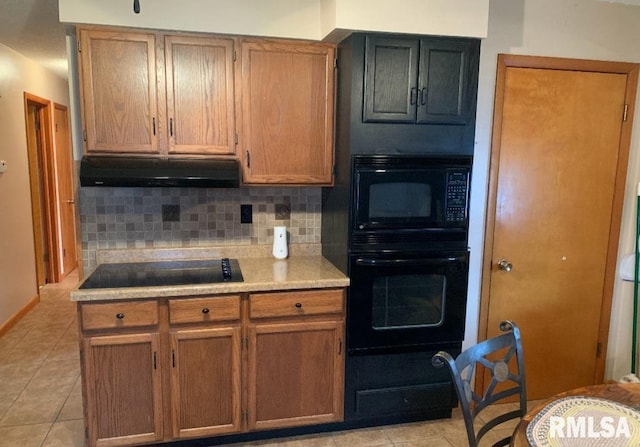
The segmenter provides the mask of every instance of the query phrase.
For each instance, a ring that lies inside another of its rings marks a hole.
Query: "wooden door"
[[[365,71],[363,121],[368,122],[388,122],[411,123],[415,122],[418,90],[417,80],[419,49],[419,41],[415,39],[405,39],[380,36],[366,36],[365,53]]]
[[[159,124],[157,100],[155,35],[150,33],[97,30],[80,30],[79,58],[84,125],[86,133],[86,152],[137,153],[157,153]]]
[[[230,327],[202,329],[189,329],[175,330],[171,332],[172,359],[171,377],[173,432],[174,438],[198,437],[210,436],[240,431],[241,426],[240,355],[240,325]]]
[[[254,324],[249,326],[248,397],[248,413],[249,429],[254,430],[342,421],[343,405],[344,369],[342,355],[342,345],[343,323],[339,321],[326,321],[302,322],[270,324]]]
[[[33,232],[36,269],[37,286],[41,287],[50,282],[56,282],[56,267],[51,260],[50,253],[54,252],[55,245],[53,240],[54,232],[52,226],[53,220],[51,215],[53,208],[48,201],[48,190],[47,183],[50,173],[46,168],[47,164],[44,158],[47,153],[47,148],[50,142],[46,124],[50,105],[48,101],[25,92],[25,114],[27,137],[27,145]]]
[[[118,335],[86,338],[83,342],[84,346],[86,383],[87,402],[93,403],[87,407],[89,446],[112,446],[154,442],[162,439],[162,413],[161,386],[158,349],[159,333],[142,334]]]
[[[490,193],[486,237],[481,314],[480,339],[497,335],[500,320],[511,319],[521,326],[529,399],[543,398],[561,391],[599,382],[603,379],[606,348],[631,126],[638,67],[634,64],[610,63],[501,55],[499,60],[491,167]]]
[[[165,37],[166,86],[167,96],[169,153],[198,154],[235,154],[233,56],[233,40],[227,39],[203,38],[171,35]]]
[[[308,184],[329,185],[333,183],[334,76],[335,46],[327,44],[264,41],[246,41],[242,43],[242,84],[241,121],[242,129],[240,136],[244,161],[243,166],[244,182],[251,184]]]
[[[75,224],[75,208],[73,175],[70,139],[70,129],[67,108],[55,103],[54,108],[55,159],[55,165],[57,184],[57,204],[59,212],[59,234],[60,239],[58,249],[61,260],[60,267],[61,280],[77,267],[76,239]]]

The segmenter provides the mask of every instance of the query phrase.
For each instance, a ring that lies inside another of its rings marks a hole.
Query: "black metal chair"
[[[433,356],[432,363],[435,367],[442,367],[446,363],[449,367],[454,385],[460,402],[470,447],[477,447],[482,437],[495,427],[510,420],[522,418],[527,413],[527,407],[524,363],[519,328],[511,321],[502,321],[499,328],[505,333],[490,339],[483,341],[461,353],[455,360],[448,353],[441,351]],[[506,412],[481,424],[474,424],[478,415],[491,404],[500,403],[506,398],[515,395],[519,396],[519,409]],[[484,393],[478,394],[472,385],[476,374],[485,374],[489,370],[491,380]],[[511,435],[493,444],[494,447],[509,445]]]

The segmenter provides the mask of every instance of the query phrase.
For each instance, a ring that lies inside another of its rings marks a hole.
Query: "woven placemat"
[[[628,406],[606,399],[583,396],[571,396],[554,401],[545,406],[532,420],[527,427],[527,437],[529,444],[534,447],[640,447],[640,412]]]

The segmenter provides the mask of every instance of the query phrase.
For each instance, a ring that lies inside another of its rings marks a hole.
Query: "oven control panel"
[[[468,187],[469,179],[468,172],[464,171],[450,171],[447,175],[446,198],[446,221],[451,222],[461,222],[467,220],[467,207]]]

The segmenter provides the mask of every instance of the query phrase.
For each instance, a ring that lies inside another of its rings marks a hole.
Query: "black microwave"
[[[352,233],[357,243],[358,236],[366,235],[368,240],[383,240],[386,233],[390,238],[410,234],[419,239],[419,234],[430,235],[437,240],[446,239],[448,234],[467,240],[471,167],[472,156],[426,156],[375,155],[371,156],[353,156],[353,181]]]

